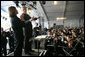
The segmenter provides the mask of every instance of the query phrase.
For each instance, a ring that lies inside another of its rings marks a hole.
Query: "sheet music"
[[[37,36],[36,39],[46,38],[47,35],[39,35],[41,36]]]

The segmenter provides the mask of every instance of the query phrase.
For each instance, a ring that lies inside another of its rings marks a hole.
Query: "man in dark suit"
[[[32,42],[33,41],[29,41],[32,37],[32,25],[31,21],[36,20],[38,19],[33,17],[31,18],[27,13],[27,9],[24,5],[23,7],[23,12],[21,16],[20,15],[21,19],[22,20],[26,21],[29,20],[29,22],[25,25],[24,29],[25,37],[25,54],[32,54],[29,52],[33,51],[31,46]]]
[[[36,27],[34,27],[35,37],[39,35],[40,35],[40,28],[38,27],[38,23],[36,23]]]

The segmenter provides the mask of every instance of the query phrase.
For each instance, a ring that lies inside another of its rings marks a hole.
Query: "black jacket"
[[[25,26],[25,37],[30,39],[32,36],[32,25],[31,21],[30,21],[26,23]],[[25,22],[30,19],[32,18],[27,14],[24,14],[24,20]]]
[[[14,38],[16,38],[20,40],[20,39],[24,38],[23,33],[23,27],[25,26],[25,22],[20,20],[17,16],[11,16],[11,23],[13,30],[14,34]]]

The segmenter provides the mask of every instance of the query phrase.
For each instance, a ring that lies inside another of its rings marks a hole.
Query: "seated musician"
[[[66,33],[62,33],[62,36],[68,41],[66,42],[65,40],[65,43],[67,43],[70,49],[71,47],[72,49],[72,39],[69,37],[64,34]]]
[[[75,30],[71,30],[72,34],[72,38],[75,39],[77,38],[75,37],[77,37],[75,32],[73,31]]]
[[[45,42],[45,49],[47,49],[47,45],[50,44],[54,43],[53,42],[52,34],[51,29],[48,29],[47,32],[47,36]]]

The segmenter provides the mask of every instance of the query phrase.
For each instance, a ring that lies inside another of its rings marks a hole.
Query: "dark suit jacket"
[[[26,23],[25,26],[25,37],[29,39],[32,37],[32,25],[31,21],[30,21]],[[26,21],[32,18],[27,14],[24,14],[24,21]]]
[[[22,41],[23,37],[24,39],[23,33],[23,29],[21,29],[25,26],[25,22],[20,20],[17,16],[11,16],[11,23],[13,30],[14,34],[14,38],[18,40],[18,41]]]
[[[24,20],[28,20],[32,18],[27,14],[24,14]],[[34,20],[37,20],[37,18],[34,18]]]

